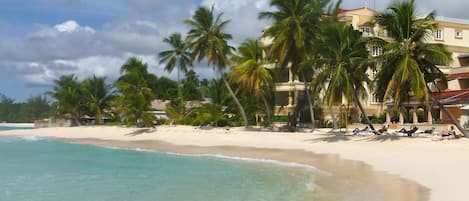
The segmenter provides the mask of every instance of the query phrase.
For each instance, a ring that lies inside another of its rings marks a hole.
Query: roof
[[[462,24],[469,24],[469,20],[465,19],[454,18],[441,16],[437,16],[435,17],[436,21],[448,22]]]
[[[341,13],[344,13],[352,11],[360,10],[364,9],[369,10],[373,12],[377,13],[377,11],[373,9],[372,9],[369,7],[358,7],[360,8],[348,9],[339,9],[340,14]]]
[[[166,110],[166,106],[169,102],[170,101],[157,100],[153,100],[151,103],[151,108],[155,110]]]
[[[465,104],[469,103],[469,89],[464,89],[462,90],[447,90],[439,92],[432,92],[431,94],[435,99],[439,100],[441,104],[448,105],[461,104]],[[422,105],[422,102],[417,100],[416,100],[415,96],[411,97],[409,101],[403,102],[402,104],[407,106],[416,105]],[[386,105],[392,105],[395,103],[391,102],[387,102]]]
[[[349,11],[351,10],[343,9],[339,9],[339,13],[345,13]]]
[[[469,72],[464,72],[462,73],[457,73],[449,74],[447,77],[447,79],[451,80],[456,79],[469,78]]]
[[[433,91],[432,96],[441,100],[441,99],[454,98],[458,97],[461,98],[466,97],[464,98],[469,98],[469,89],[464,89],[462,90],[447,90],[439,92],[434,92]]]

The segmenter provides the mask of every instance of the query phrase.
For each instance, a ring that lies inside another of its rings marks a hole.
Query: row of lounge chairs
[[[435,128],[429,129],[420,132],[417,126],[411,126],[409,130],[403,128],[399,130],[394,132],[390,132],[389,129],[389,125],[387,125],[377,130],[371,130],[367,125],[365,128],[361,129],[356,128],[351,132],[355,135],[362,134],[368,134],[381,135],[385,134],[398,135],[402,135],[410,137],[422,134],[434,135],[435,133]]]

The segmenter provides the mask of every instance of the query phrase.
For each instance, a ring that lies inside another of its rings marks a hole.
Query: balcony
[[[294,81],[292,82],[287,82],[277,83],[276,87],[276,91],[279,92],[297,91],[300,91],[305,90],[304,83],[299,81]]]

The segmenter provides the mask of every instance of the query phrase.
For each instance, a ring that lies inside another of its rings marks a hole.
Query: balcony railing
[[[292,82],[287,82],[277,83],[276,86],[276,91],[290,91],[301,90],[305,90],[305,87],[303,82],[298,81],[294,81]]]

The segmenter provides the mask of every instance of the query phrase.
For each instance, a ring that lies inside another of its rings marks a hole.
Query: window
[[[372,31],[370,27],[365,26],[362,26],[361,30],[362,28],[362,33],[366,36],[371,36],[372,35]]]
[[[379,99],[377,94],[372,94],[372,98],[371,103],[374,104],[381,103]]]
[[[374,78],[375,78],[377,73],[377,69],[376,68],[372,68],[371,73],[371,77]]]
[[[436,30],[436,40],[443,40],[443,33],[441,29],[437,29],[439,30]]]
[[[455,37],[458,38],[462,38],[463,36],[462,31],[456,31]]]
[[[371,50],[372,48],[371,55],[374,56],[379,56],[381,51],[381,48],[378,46],[372,46]]]

